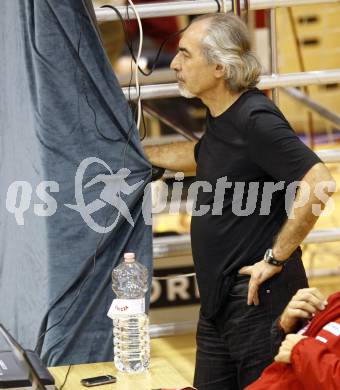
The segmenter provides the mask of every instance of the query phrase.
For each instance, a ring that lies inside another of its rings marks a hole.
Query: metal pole
[[[180,95],[177,83],[172,83],[168,84],[150,85],[140,86],[140,95],[141,99],[150,99],[161,98],[176,97]],[[137,99],[139,95],[133,86],[129,88],[127,87],[122,88],[124,94],[126,98],[131,97],[129,98],[133,100]]]
[[[250,9],[252,10],[267,9],[285,7],[294,6],[305,5],[320,4],[335,3],[339,3],[339,0],[329,0],[331,1],[324,0],[318,1],[320,0],[250,0]]]
[[[278,66],[277,43],[277,39],[276,18],[276,9],[271,9],[270,12],[270,36],[271,58],[271,72],[274,76],[279,73]],[[276,88],[272,89],[272,98],[273,102],[277,105],[279,105],[279,97],[278,90],[279,89]]]
[[[338,149],[323,149],[325,150],[320,150],[315,153],[326,163],[340,163],[340,150]]]
[[[308,234],[308,235],[303,242],[303,244],[318,243],[322,243],[335,242],[340,241],[340,228],[331,228],[333,229],[329,229],[315,230]]]
[[[156,69],[148,76],[143,75],[139,70],[139,81],[140,85],[161,84],[168,83],[172,83],[177,81],[175,72],[170,69]],[[130,74],[125,74],[123,75],[117,75],[118,83],[119,81],[120,86],[127,86],[131,84],[131,78]]]
[[[261,80],[258,86],[261,89],[269,89],[277,87],[294,86],[315,85],[319,85],[331,83],[336,83],[340,81],[340,69],[334,69],[330,70],[326,70],[305,72],[291,73],[266,76],[261,77]]]
[[[317,113],[324,118],[331,122],[337,126],[340,126],[340,115],[336,114],[325,107],[316,102],[299,90],[295,88],[283,88],[282,91],[292,98],[298,102],[303,104],[305,106],[309,107],[312,111]]]
[[[158,109],[154,107],[150,107],[149,105],[145,104],[143,104],[143,110],[151,116],[156,119],[157,119],[164,124],[168,126],[189,140],[196,141],[199,139],[194,133],[188,130],[182,126],[178,124],[171,118],[167,116]]]
[[[151,338],[155,338],[175,335],[191,333],[196,327],[197,325],[197,321],[183,321],[175,323],[154,324],[150,325],[149,333]]]
[[[186,1],[181,1],[165,2],[146,4],[140,4],[135,6],[141,18],[189,15],[196,15],[217,12],[218,8],[215,0],[190,0]],[[254,10],[293,6],[309,4],[318,4],[339,3],[339,0],[250,0],[249,9]],[[117,15],[113,10],[102,8],[96,8],[95,11],[98,22],[103,22],[115,20],[119,20]],[[124,19],[130,18],[135,20],[136,16],[130,6],[116,6],[117,10],[121,13]],[[232,11],[231,2],[226,2],[227,11]]]
[[[153,243],[153,257],[156,259],[167,258],[171,255],[172,256],[183,256],[191,254],[191,243],[190,234],[183,235],[174,237],[164,237],[154,238]],[[340,228],[334,228],[330,229],[325,229],[315,230],[308,234],[308,235],[303,242],[303,244],[336,242],[340,241]]]
[[[259,89],[270,89],[278,87],[295,86],[311,85],[315,84],[316,85],[340,82],[340,69],[332,69],[334,70],[316,71],[297,73],[292,73],[276,75],[271,75],[261,76],[258,86]],[[142,99],[149,99],[173,97],[180,96],[177,82],[168,84],[141,86],[140,90]],[[135,87],[130,87],[130,95],[131,99],[136,99],[138,95]],[[127,98],[129,95],[129,88],[122,88],[124,94]]]
[[[134,5],[141,18],[159,17],[204,14],[218,12],[218,7],[216,1],[212,0],[202,0],[198,1],[182,1],[155,3]],[[102,8],[103,9],[95,9],[95,11],[98,22],[105,22],[113,20],[119,20],[117,14],[111,10]],[[124,19],[135,19],[136,17],[130,6],[118,6],[116,7]],[[231,3],[228,2],[229,11],[231,11]]]
[[[299,66],[299,71],[304,72],[306,71],[305,63],[301,45],[297,28],[297,24],[294,18],[292,6],[287,8],[290,23],[295,43],[297,54]],[[312,112],[308,110],[307,115],[308,126],[307,133],[309,140],[308,144],[313,150],[314,146],[314,122]],[[309,88],[310,87],[306,86],[302,88],[305,94],[305,95],[309,96]]]

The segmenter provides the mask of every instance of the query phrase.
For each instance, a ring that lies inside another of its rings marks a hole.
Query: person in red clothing
[[[317,288],[307,288],[299,290],[287,306],[280,318],[274,326],[273,334],[285,336],[274,362],[264,370],[260,378],[245,389],[248,390],[340,390],[340,292],[333,294],[326,300]],[[308,321],[296,334],[292,334],[302,323]]]

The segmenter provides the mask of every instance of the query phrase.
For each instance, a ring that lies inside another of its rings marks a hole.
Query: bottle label
[[[114,299],[109,310],[107,314],[111,319],[120,315],[125,314],[129,315],[145,313],[145,298],[140,298],[142,299]]]

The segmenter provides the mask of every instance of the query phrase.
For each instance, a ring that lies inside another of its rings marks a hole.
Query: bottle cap
[[[135,254],[131,252],[127,252],[129,253],[125,253],[124,256],[124,261],[128,263],[131,263],[135,261]]]

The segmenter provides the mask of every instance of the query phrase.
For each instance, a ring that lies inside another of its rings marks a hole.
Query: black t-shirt
[[[207,130],[195,148],[195,156],[197,163],[196,183],[198,190],[197,201],[194,207],[191,225],[192,249],[200,293],[203,314],[207,317],[211,317],[215,314],[227,292],[228,283],[241,267],[252,264],[262,259],[267,248],[271,248],[275,237],[287,219],[286,204],[289,197],[285,197],[287,185],[302,178],[313,165],[320,162],[316,154],[301,142],[277,107],[260,91],[255,88],[245,92],[223,113],[217,117],[207,116]],[[270,187],[276,184],[279,189],[270,196]]]

